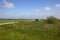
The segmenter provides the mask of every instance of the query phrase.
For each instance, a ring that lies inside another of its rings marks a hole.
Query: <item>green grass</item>
[[[34,22],[36,21],[28,20],[5,20],[1,21],[4,23],[5,22],[12,22],[10,21],[14,22],[13,21],[18,23],[6,25],[0,25],[0,40],[60,40],[60,25],[58,24],[49,24],[45,23],[42,21]]]
[[[16,22],[18,20],[0,20],[0,23],[4,23],[11,22]]]

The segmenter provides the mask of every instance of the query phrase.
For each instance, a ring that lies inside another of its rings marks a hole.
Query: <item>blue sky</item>
[[[55,17],[60,19],[59,16],[60,18],[60,0],[0,0],[0,18],[10,18],[23,19],[37,19],[35,18],[40,19],[44,19],[48,17],[49,16],[55,16]]]

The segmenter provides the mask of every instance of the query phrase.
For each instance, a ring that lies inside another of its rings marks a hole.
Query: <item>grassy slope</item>
[[[60,40],[60,30],[59,32],[60,28],[60,25],[56,24],[48,24],[41,22],[27,21],[17,21],[17,23],[15,24],[8,25],[4,25],[0,26],[0,40]]]

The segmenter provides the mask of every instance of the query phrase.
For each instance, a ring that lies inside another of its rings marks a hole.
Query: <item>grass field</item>
[[[13,24],[0,25],[0,40],[60,40],[60,25],[58,24],[51,24],[45,23],[45,22],[40,20],[40,21],[37,22],[33,20],[0,20],[0,23],[11,22],[16,22]],[[59,23],[60,23],[60,22],[59,21]]]

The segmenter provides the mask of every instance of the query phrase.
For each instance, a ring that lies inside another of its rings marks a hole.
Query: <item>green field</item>
[[[11,22],[17,22],[13,24],[0,25],[0,40],[60,40],[60,26],[57,22],[57,24],[51,24],[47,23],[43,20],[40,20],[36,22],[35,20],[0,20],[0,23]],[[59,22],[60,24],[60,21]]]

